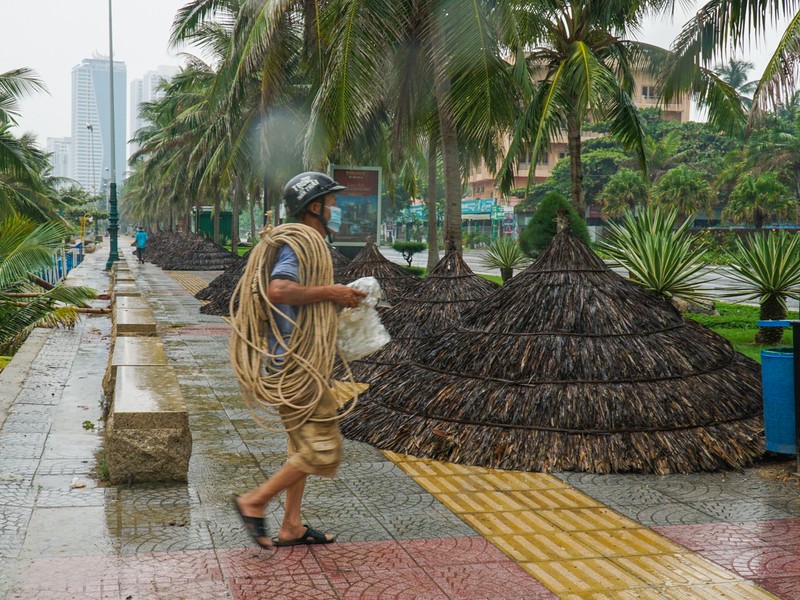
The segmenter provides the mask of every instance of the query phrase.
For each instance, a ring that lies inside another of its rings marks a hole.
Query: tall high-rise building
[[[111,155],[110,128],[111,122],[109,60],[99,56],[86,60],[72,69],[72,177],[86,190],[101,193],[111,177],[110,171]],[[126,67],[123,61],[114,61],[114,94],[115,146],[114,152],[117,184],[121,185],[125,173],[126,117]]]
[[[137,131],[146,125],[146,120],[140,116],[140,104],[147,102],[153,102],[163,97],[164,93],[161,87],[162,81],[171,79],[181,70],[175,66],[159,65],[156,70],[146,72],[141,79],[132,80],[130,86],[130,138],[132,139]],[[138,150],[138,145],[134,142],[129,142],[129,156]]]
[[[72,139],[68,137],[62,137],[56,138],[52,137],[48,137],[46,141],[46,147],[50,162],[53,169],[51,174],[55,177],[71,178],[72,174]]]

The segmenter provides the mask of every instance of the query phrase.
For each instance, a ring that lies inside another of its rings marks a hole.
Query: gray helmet
[[[283,195],[288,214],[292,216],[299,216],[308,205],[314,200],[329,193],[343,190],[347,187],[341,185],[324,173],[311,171],[302,173],[290,179],[284,188]]]

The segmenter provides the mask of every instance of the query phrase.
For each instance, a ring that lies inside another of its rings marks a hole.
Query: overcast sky
[[[50,94],[39,94],[23,101],[20,128],[35,134],[43,146],[47,137],[70,136],[71,90],[71,69],[96,53],[108,55],[108,2],[104,0],[0,0],[3,10],[4,24],[0,42],[0,73],[23,66],[34,69],[47,85]],[[178,65],[181,61],[177,51],[168,48],[169,31],[176,11],[188,0],[114,0],[114,58],[126,62],[128,83],[161,64]],[[639,39],[663,46],[668,46],[690,14],[684,11],[673,20],[668,17],[651,20],[639,35]],[[764,46],[753,48],[743,55],[757,66],[752,78],[757,78],[774,48]],[[778,38],[777,30],[766,37],[774,47]]]

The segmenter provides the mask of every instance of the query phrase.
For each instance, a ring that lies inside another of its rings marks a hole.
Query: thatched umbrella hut
[[[389,261],[382,255],[374,242],[368,242],[364,247],[349,264],[335,273],[336,282],[346,284],[362,277],[375,277],[380,283],[385,300],[391,303],[395,302],[412,290],[421,282],[411,271]]]
[[[200,312],[204,314],[223,316],[229,315],[230,311],[229,303],[238,282],[245,270],[250,251],[243,255],[242,260],[228,268],[220,275],[209,283],[209,285],[198,292],[195,297],[201,300],[206,300],[209,302],[200,308]],[[348,259],[331,245],[330,249],[334,267],[334,273],[348,264]]]
[[[368,383],[388,368],[406,361],[417,359],[421,348],[435,336],[446,330],[458,321],[463,311],[498,289],[498,285],[475,274],[453,247],[416,287],[413,294],[409,294],[392,307],[381,314],[381,320],[392,338],[391,342],[379,351],[361,360],[352,362],[350,368],[356,381]],[[341,366],[335,375],[344,376]]]
[[[759,364],[735,352],[725,339],[682,316],[668,302],[615,274],[568,229],[561,230],[538,260],[496,293],[466,311],[454,331],[442,334],[416,362],[397,366],[377,380],[343,425],[344,434],[384,449],[447,461],[501,468],[543,471],[576,470],[603,473],[633,471],[667,473],[742,467],[760,455],[764,449]]]
[[[145,255],[145,259],[157,265],[166,270],[193,270],[200,271],[223,270],[242,259],[210,240],[194,234],[179,232],[161,232],[149,238]]]

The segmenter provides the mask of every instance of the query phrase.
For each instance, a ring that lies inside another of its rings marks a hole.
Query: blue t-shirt
[[[289,245],[284,245],[279,249],[275,263],[270,273],[270,279],[287,279],[300,284],[298,258]],[[294,327],[292,323],[281,315],[278,311],[296,323],[298,307],[286,304],[277,304],[272,312],[273,318],[284,340],[288,342]],[[283,350],[274,337],[270,334],[269,341],[270,352],[277,354],[282,354]]]
[[[143,231],[140,231],[136,233],[135,239],[135,243],[137,248],[145,248],[147,237],[148,239],[147,233]]]

